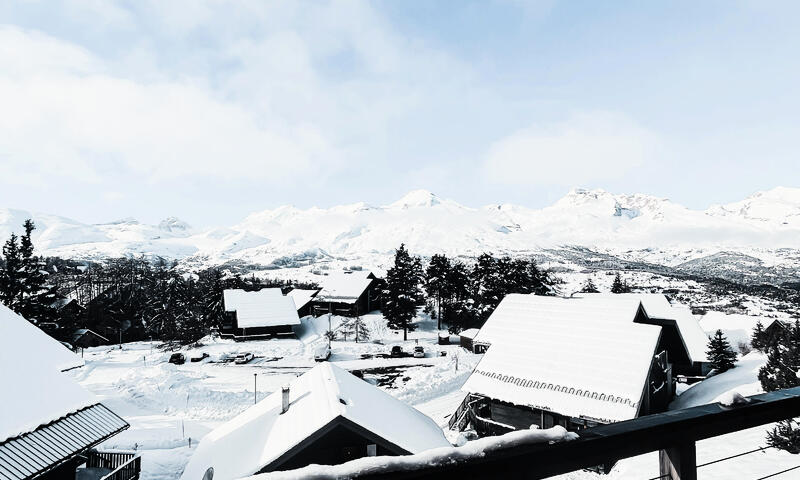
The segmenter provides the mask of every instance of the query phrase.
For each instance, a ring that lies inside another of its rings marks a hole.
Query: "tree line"
[[[152,339],[190,343],[206,335],[213,328],[220,328],[224,318],[223,289],[236,288],[252,291],[270,287],[279,287],[287,290],[291,287],[308,288],[316,285],[297,282],[230,275],[217,268],[209,268],[196,272],[185,271],[177,262],[140,257],[108,259],[102,262],[79,262],[57,258],[43,258],[35,255],[31,235],[36,226],[28,219],[24,224],[24,236],[12,234],[3,247],[0,262],[0,301],[59,340],[71,342],[76,328],[90,328],[113,342]]]
[[[420,257],[411,255],[402,244],[396,251],[392,267],[387,271],[386,286],[383,296],[383,314],[390,328],[403,329],[406,340],[408,331],[413,331],[415,327],[411,322],[416,315],[418,306],[424,305],[437,320],[440,331],[445,324],[451,333],[457,333],[465,329],[481,326],[505,296],[511,293],[551,295],[558,280],[547,271],[540,269],[533,258],[514,258],[507,256],[497,257],[485,252],[471,265],[457,259],[440,254],[433,255],[424,268]]]

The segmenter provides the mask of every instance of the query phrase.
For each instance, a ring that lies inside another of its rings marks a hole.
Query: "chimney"
[[[290,389],[288,385],[282,387],[282,407],[281,412],[282,414],[288,411],[290,403]]]

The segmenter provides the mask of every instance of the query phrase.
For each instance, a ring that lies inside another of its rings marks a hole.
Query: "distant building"
[[[312,302],[315,296],[319,293],[319,289],[300,289],[294,288],[286,294],[293,299],[299,317],[304,317],[313,314],[312,309]]]
[[[318,281],[322,288],[312,301],[312,306],[317,314],[330,312],[336,315],[351,317],[359,316],[380,308],[381,294],[383,281],[370,272],[364,271],[330,273]]]
[[[374,386],[327,362],[321,364],[295,379],[284,389],[277,391],[236,417],[205,436],[180,477],[184,480],[201,480],[211,470],[215,479],[234,479],[262,473],[300,468],[312,464],[338,464],[364,456],[413,454],[434,448],[451,446],[433,420]]]
[[[462,388],[469,396],[469,412],[459,411],[457,415],[468,414],[477,430],[483,434],[494,434],[537,425],[544,429],[560,424],[569,430],[577,430],[597,424],[617,422],[665,410],[673,395],[673,379],[667,353],[662,342],[662,327],[650,324],[646,311],[639,300],[634,298],[563,298],[513,294],[505,297],[473,340],[489,345],[488,350]]]
[[[102,345],[106,345],[110,343],[109,339],[89,329],[84,328],[75,330],[72,336],[71,343],[74,347],[86,348],[95,347]]]
[[[479,330],[476,328],[469,328],[465,330],[458,334],[459,344],[471,352],[476,353],[484,353],[482,352],[475,352],[475,335],[477,335]]]
[[[95,449],[97,445],[129,427],[128,423],[109,409],[62,371],[83,366],[81,359],[20,316],[0,304],[0,386],[0,403],[4,412],[0,417],[0,478],[7,480],[35,479],[56,480],[80,478],[99,478],[119,467],[125,471],[125,479],[139,479],[139,458],[134,453],[100,452]]]
[[[765,327],[766,345],[776,345],[781,337],[782,338],[790,333],[793,326],[793,322],[777,319]]]
[[[225,313],[226,317],[220,335],[238,340],[259,339],[294,335],[292,327],[300,324],[299,316],[292,297],[283,295],[280,288],[266,288],[258,291],[250,292],[239,289],[232,289],[224,290],[223,295]]]

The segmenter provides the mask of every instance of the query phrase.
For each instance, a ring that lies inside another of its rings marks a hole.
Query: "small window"
[[[372,457],[377,456],[377,445],[375,444],[368,444],[367,447],[367,455],[368,457]]]

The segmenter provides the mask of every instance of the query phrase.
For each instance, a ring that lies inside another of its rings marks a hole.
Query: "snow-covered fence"
[[[498,437],[490,437],[476,441],[487,447],[471,453],[464,448],[474,443],[452,449],[439,449],[416,455],[396,457],[369,457],[334,466],[311,466],[300,470],[259,475],[257,479],[288,478],[311,475],[315,478],[518,478],[541,479],[578,470],[613,465],[617,460],[656,451],[660,452],[660,478],[675,480],[697,480],[695,442],[786,419],[800,416],[800,387],[751,396],[745,401],[722,404],[716,403],[641,417],[631,420],[589,428],[581,431],[577,439],[564,437],[535,442],[506,442],[502,440],[514,435],[529,436],[529,432],[514,432]],[[562,430],[530,431],[530,435],[553,435]]]

